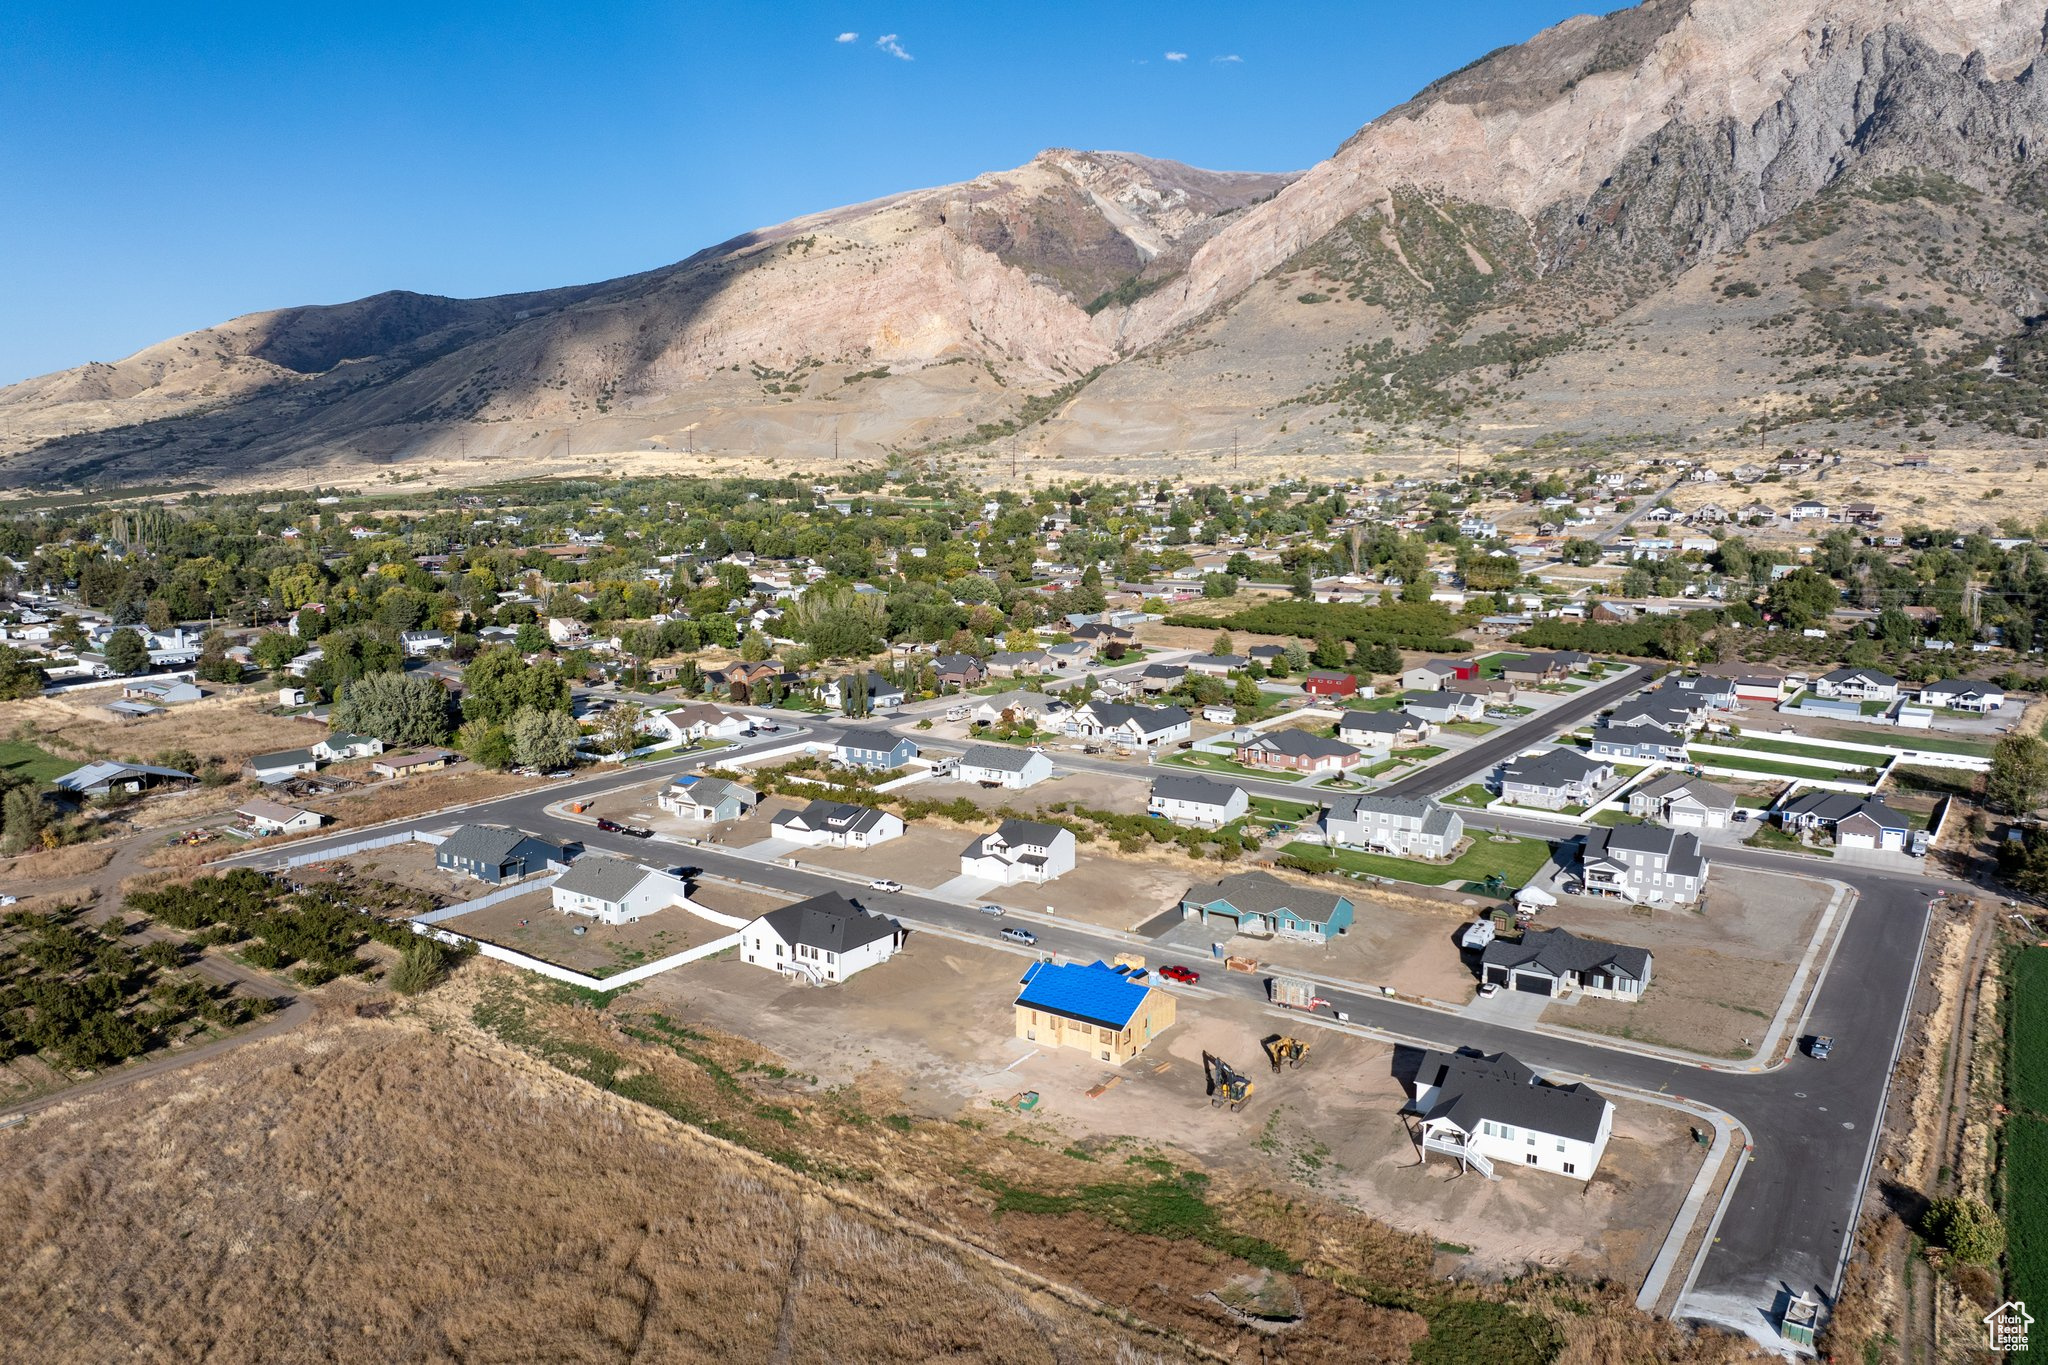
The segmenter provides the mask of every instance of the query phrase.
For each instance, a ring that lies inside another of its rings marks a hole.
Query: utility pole
[[[1241,470],[1241,455],[1238,430],[1233,428],[1233,470]]]

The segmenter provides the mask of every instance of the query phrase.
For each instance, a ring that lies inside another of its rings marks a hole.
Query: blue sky
[[[1014,166],[1048,145],[1135,151],[1222,169],[1302,169],[1432,78],[1576,12],[1617,8],[1613,0],[1460,0],[1456,3],[1122,4],[526,3],[293,3],[97,4],[87,0],[14,0],[0,10],[0,383],[91,360],[112,360],[176,333],[264,307],[339,301],[392,288],[468,296],[578,283],[663,265],[740,231],[823,208]]]

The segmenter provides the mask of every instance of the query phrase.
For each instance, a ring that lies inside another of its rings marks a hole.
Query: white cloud
[[[892,33],[883,35],[876,40],[875,46],[889,55],[905,61],[914,61],[913,56],[905,50],[898,40],[899,35]]]
[[[1219,63],[1236,64],[1242,62],[1242,57],[1236,54],[1227,54],[1218,56],[1211,58],[1212,62]]]
[[[840,44],[849,44],[856,41],[860,35],[856,32],[849,31],[838,34],[834,41]]]
[[[1176,63],[1186,61],[1188,53],[1177,51],[1169,51],[1164,54],[1167,61]]]

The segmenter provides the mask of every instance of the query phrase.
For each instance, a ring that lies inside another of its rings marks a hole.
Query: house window
[[[1575,1163],[1565,1161],[1562,1165],[1563,1172],[1567,1174],[1575,1174],[1576,1170]]]
[[[1526,1164],[1534,1165],[1538,1164],[1538,1155],[1532,1152],[1525,1155]]]

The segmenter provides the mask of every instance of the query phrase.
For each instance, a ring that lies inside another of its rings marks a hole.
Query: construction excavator
[[[1262,1045],[1271,1064],[1273,1072],[1277,1074],[1281,1071],[1283,1064],[1292,1069],[1300,1069],[1309,1054],[1311,1045],[1307,1042],[1291,1036],[1275,1035],[1265,1039]]]
[[[1203,1058],[1207,1091],[1212,1107],[1227,1105],[1234,1112],[1241,1109],[1253,1090],[1252,1082],[1220,1058],[1205,1052]]]

